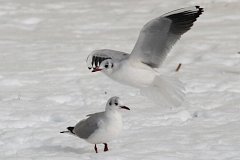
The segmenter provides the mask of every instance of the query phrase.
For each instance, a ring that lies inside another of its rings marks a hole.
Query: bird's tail
[[[182,82],[177,79],[172,77],[167,77],[162,75],[156,77],[151,85],[152,86],[146,87],[141,89],[141,93],[146,96],[153,100],[156,103],[162,106],[167,106],[176,107],[181,105],[184,100],[185,95],[184,92],[184,87]]]
[[[74,127],[67,127],[67,131],[62,131],[59,133],[64,133],[75,134],[73,131]]]

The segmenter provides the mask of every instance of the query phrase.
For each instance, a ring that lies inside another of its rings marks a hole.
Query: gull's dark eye
[[[118,105],[117,101],[115,104],[116,105]]]

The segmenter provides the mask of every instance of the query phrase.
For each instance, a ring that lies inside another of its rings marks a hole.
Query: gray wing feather
[[[148,65],[154,68],[158,68],[161,64],[167,55],[167,54],[174,44],[180,39],[181,35],[188,31],[197,19],[202,13],[203,9],[198,6],[193,7],[184,8],[172,11],[152,20],[145,24],[140,33],[139,37],[131,54],[130,58],[134,61],[139,61]]]
[[[88,117],[94,116],[98,117],[98,116],[103,114],[103,112],[97,112],[99,113],[95,113],[86,115]]]
[[[120,61],[128,58],[129,56],[129,54],[124,52],[118,51],[107,49],[103,49],[99,50],[96,50],[94,51],[88,56],[86,62],[87,60],[88,68],[91,69],[95,68],[99,66],[100,66],[101,62],[107,59],[112,59],[114,61]]]
[[[86,139],[94,133],[99,127],[98,123],[100,119],[104,113],[102,112],[97,113],[88,115],[89,116],[88,118],[83,120],[76,124],[73,131],[77,136],[81,138]]]

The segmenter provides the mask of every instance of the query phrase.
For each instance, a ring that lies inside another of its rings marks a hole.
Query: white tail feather
[[[167,106],[176,107],[181,105],[184,100],[184,96],[185,96],[184,92],[184,88],[182,82],[175,78],[163,76],[157,76],[154,80],[151,86],[144,88],[141,89],[141,93],[146,96],[153,100],[156,103],[161,105],[162,106]]]

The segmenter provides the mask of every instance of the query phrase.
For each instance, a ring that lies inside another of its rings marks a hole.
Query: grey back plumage
[[[98,121],[99,122],[101,117],[103,116],[104,112],[100,112],[98,113],[87,115],[89,116],[88,118],[83,120],[76,124],[73,130],[74,134],[81,138],[86,139],[90,137],[88,136],[91,136],[99,127]]]

